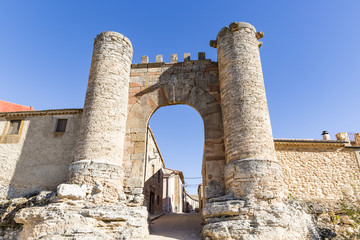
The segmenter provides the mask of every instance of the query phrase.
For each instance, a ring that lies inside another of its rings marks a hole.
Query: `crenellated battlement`
[[[166,64],[172,64],[179,63],[178,60],[178,54],[171,54],[170,57],[170,63],[167,63],[163,61],[163,56],[162,54],[158,54],[155,58],[155,62],[149,62],[149,57],[147,56],[142,56],[141,59],[140,63],[136,63],[131,65],[146,64],[157,64],[161,63]],[[208,60],[212,61],[210,59],[206,59],[206,55],[205,52],[198,52],[198,59],[196,60],[191,60],[191,56],[190,53],[184,53],[183,56],[183,62],[196,61],[201,61]]]

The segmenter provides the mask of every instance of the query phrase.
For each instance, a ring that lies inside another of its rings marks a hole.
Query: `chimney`
[[[345,145],[350,145],[350,140],[347,132],[341,132],[337,134],[336,135],[337,140],[341,141],[345,141],[348,143]]]
[[[355,141],[355,145],[358,146],[360,145],[360,133],[355,133],[354,135]]]
[[[323,136],[323,140],[331,140],[331,138],[328,132],[326,131],[327,130],[323,131],[321,135]]]

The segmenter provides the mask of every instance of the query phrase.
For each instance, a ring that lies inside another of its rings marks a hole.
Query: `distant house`
[[[199,199],[198,201],[199,196],[197,195],[190,195],[185,192],[185,212],[199,211]]]
[[[164,168],[163,191],[163,210],[166,212],[171,213],[169,212],[179,213],[184,212],[184,200],[185,196],[184,185],[184,177],[182,172],[181,171],[165,168]]]

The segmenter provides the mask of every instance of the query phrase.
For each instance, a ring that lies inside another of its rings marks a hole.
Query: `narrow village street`
[[[202,227],[201,222],[201,215],[198,213],[182,213],[180,214],[168,214],[161,217],[151,222],[150,227],[150,235],[148,240],[168,240],[172,239],[183,240],[199,240]]]

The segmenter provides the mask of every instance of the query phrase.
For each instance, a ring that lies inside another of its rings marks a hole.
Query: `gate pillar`
[[[286,194],[281,167],[276,158],[268,109],[262,73],[261,63],[258,49],[261,43],[257,41],[264,33],[257,32],[253,26],[247,23],[237,22],[225,27],[218,33],[216,41],[210,41],[211,45],[217,48],[221,101],[224,132],[225,153],[226,157],[225,175],[226,195],[222,197],[207,199],[203,211],[206,224],[203,229],[203,235],[213,240],[218,239],[261,240],[320,239],[315,226],[311,218],[298,204],[286,200]]]
[[[240,197],[251,200],[282,200],[284,197],[283,180],[281,167],[275,156],[275,151],[265,91],[259,51],[259,45],[255,28],[251,24],[239,22],[241,23],[232,23],[229,27],[223,28],[219,33],[217,37],[217,47],[221,100],[223,117],[224,133],[224,139],[226,151],[226,187],[228,193],[233,193],[235,197]]]
[[[45,206],[26,208],[17,214],[16,222],[24,224],[19,240],[52,239],[97,239],[101,240],[114,239],[145,239],[149,233],[147,220],[148,216],[147,210],[143,203],[142,189],[135,189],[139,192],[133,194],[131,199],[124,193],[123,180],[123,169],[122,165],[123,159],[127,114],[130,71],[133,50],[130,41],[120,33],[112,32],[103,32],[95,38],[92,60],[81,125],[76,148],[75,161],[71,164],[68,184],[62,184],[58,186],[57,197],[52,202]]]
[[[124,148],[124,142],[126,127],[130,73],[133,50],[130,40],[119,33],[115,32],[103,32],[95,38],[90,72],[80,130],[76,150],[75,159],[70,168],[70,174],[69,181],[80,185],[85,184],[92,186],[101,186],[102,192],[102,197],[105,201],[116,202],[122,193],[123,184],[123,174],[122,163]]]

